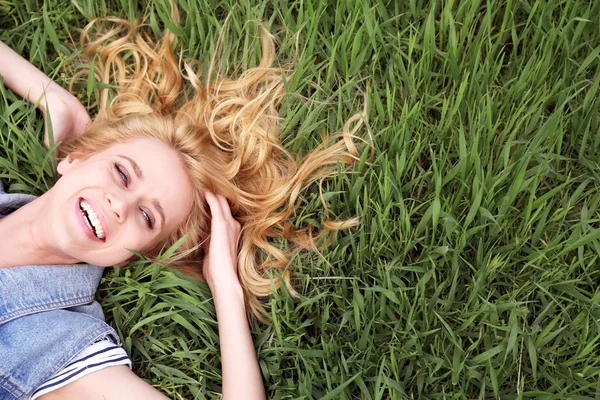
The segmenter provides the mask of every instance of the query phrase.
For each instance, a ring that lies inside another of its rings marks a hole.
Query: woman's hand
[[[52,84],[45,92],[45,97],[39,105],[44,115],[45,123],[45,128],[44,143],[49,147],[50,142],[49,128],[51,123],[54,143],[64,140],[71,136],[83,133],[91,120],[85,108],[77,98],[61,87]]]
[[[221,287],[229,287],[239,285],[237,273],[237,248],[241,227],[239,222],[233,218],[227,199],[223,195],[206,192],[205,197],[210,208],[212,217],[211,222],[211,231],[210,242],[205,244],[205,254],[203,266],[203,274],[213,294]]]
[[[62,141],[72,135],[82,133],[91,121],[84,107],[77,98],[54,82],[42,72],[2,42],[0,42],[0,74],[4,79],[4,84],[20,96],[27,99],[33,104],[37,104],[44,114],[46,125],[44,142],[49,146],[49,138],[48,119],[51,119],[54,142]]]

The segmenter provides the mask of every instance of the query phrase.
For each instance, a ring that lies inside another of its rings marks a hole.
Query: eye
[[[114,165],[115,169],[120,176],[126,188],[129,184],[129,176],[126,171],[120,164],[116,163]]]
[[[154,228],[154,220],[151,214],[145,210],[140,208],[140,212],[141,211],[143,216],[146,221],[149,228],[152,229]]]

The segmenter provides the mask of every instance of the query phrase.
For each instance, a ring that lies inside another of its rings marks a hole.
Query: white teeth
[[[87,226],[91,229],[93,229],[93,228],[87,218],[85,212],[82,211],[82,214],[84,218],[84,222],[85,221]]]
[[[96,214],[90,205],[86,201],[82,199],[80,202],[80,207],[85,210],[84,217],[86,212],[88,218],[84,218],[87,224],[94,232],[97,237],[104,240],[104,232],[101,224]],[[90,227],[90,221],[92,225]],[[89,218],[89,221],[86,220]],[[93,225],[93,230],[92,228]]]

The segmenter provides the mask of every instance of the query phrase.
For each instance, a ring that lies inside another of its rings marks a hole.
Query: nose
[[[114,214],[116,218],[117,222],[121,223],[125,221],[127,210],[126,203],[123,198],[113,193],[106,193],[106,201],[108,205],[108,210]]]

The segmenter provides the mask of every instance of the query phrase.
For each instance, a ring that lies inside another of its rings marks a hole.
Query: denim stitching
[[[10,312],[0,317],[0,324],[2,324],[19,317],[42,311],[49,311],[57,309],[61,309],[67,307],[73,307],[90,303],[94,300],[93,295],[85,295],[85,296],[74,298],[67,300],[60,300],[46,303],[43,305],[27,306]]]
[[[3,380],[0,380],[0,387],[7,391],[8,392],[17,399],[22,397],[25,393],[19,388],[19,386],[11,382],[10,377],[7,373],[2,373],[0,376]]]

